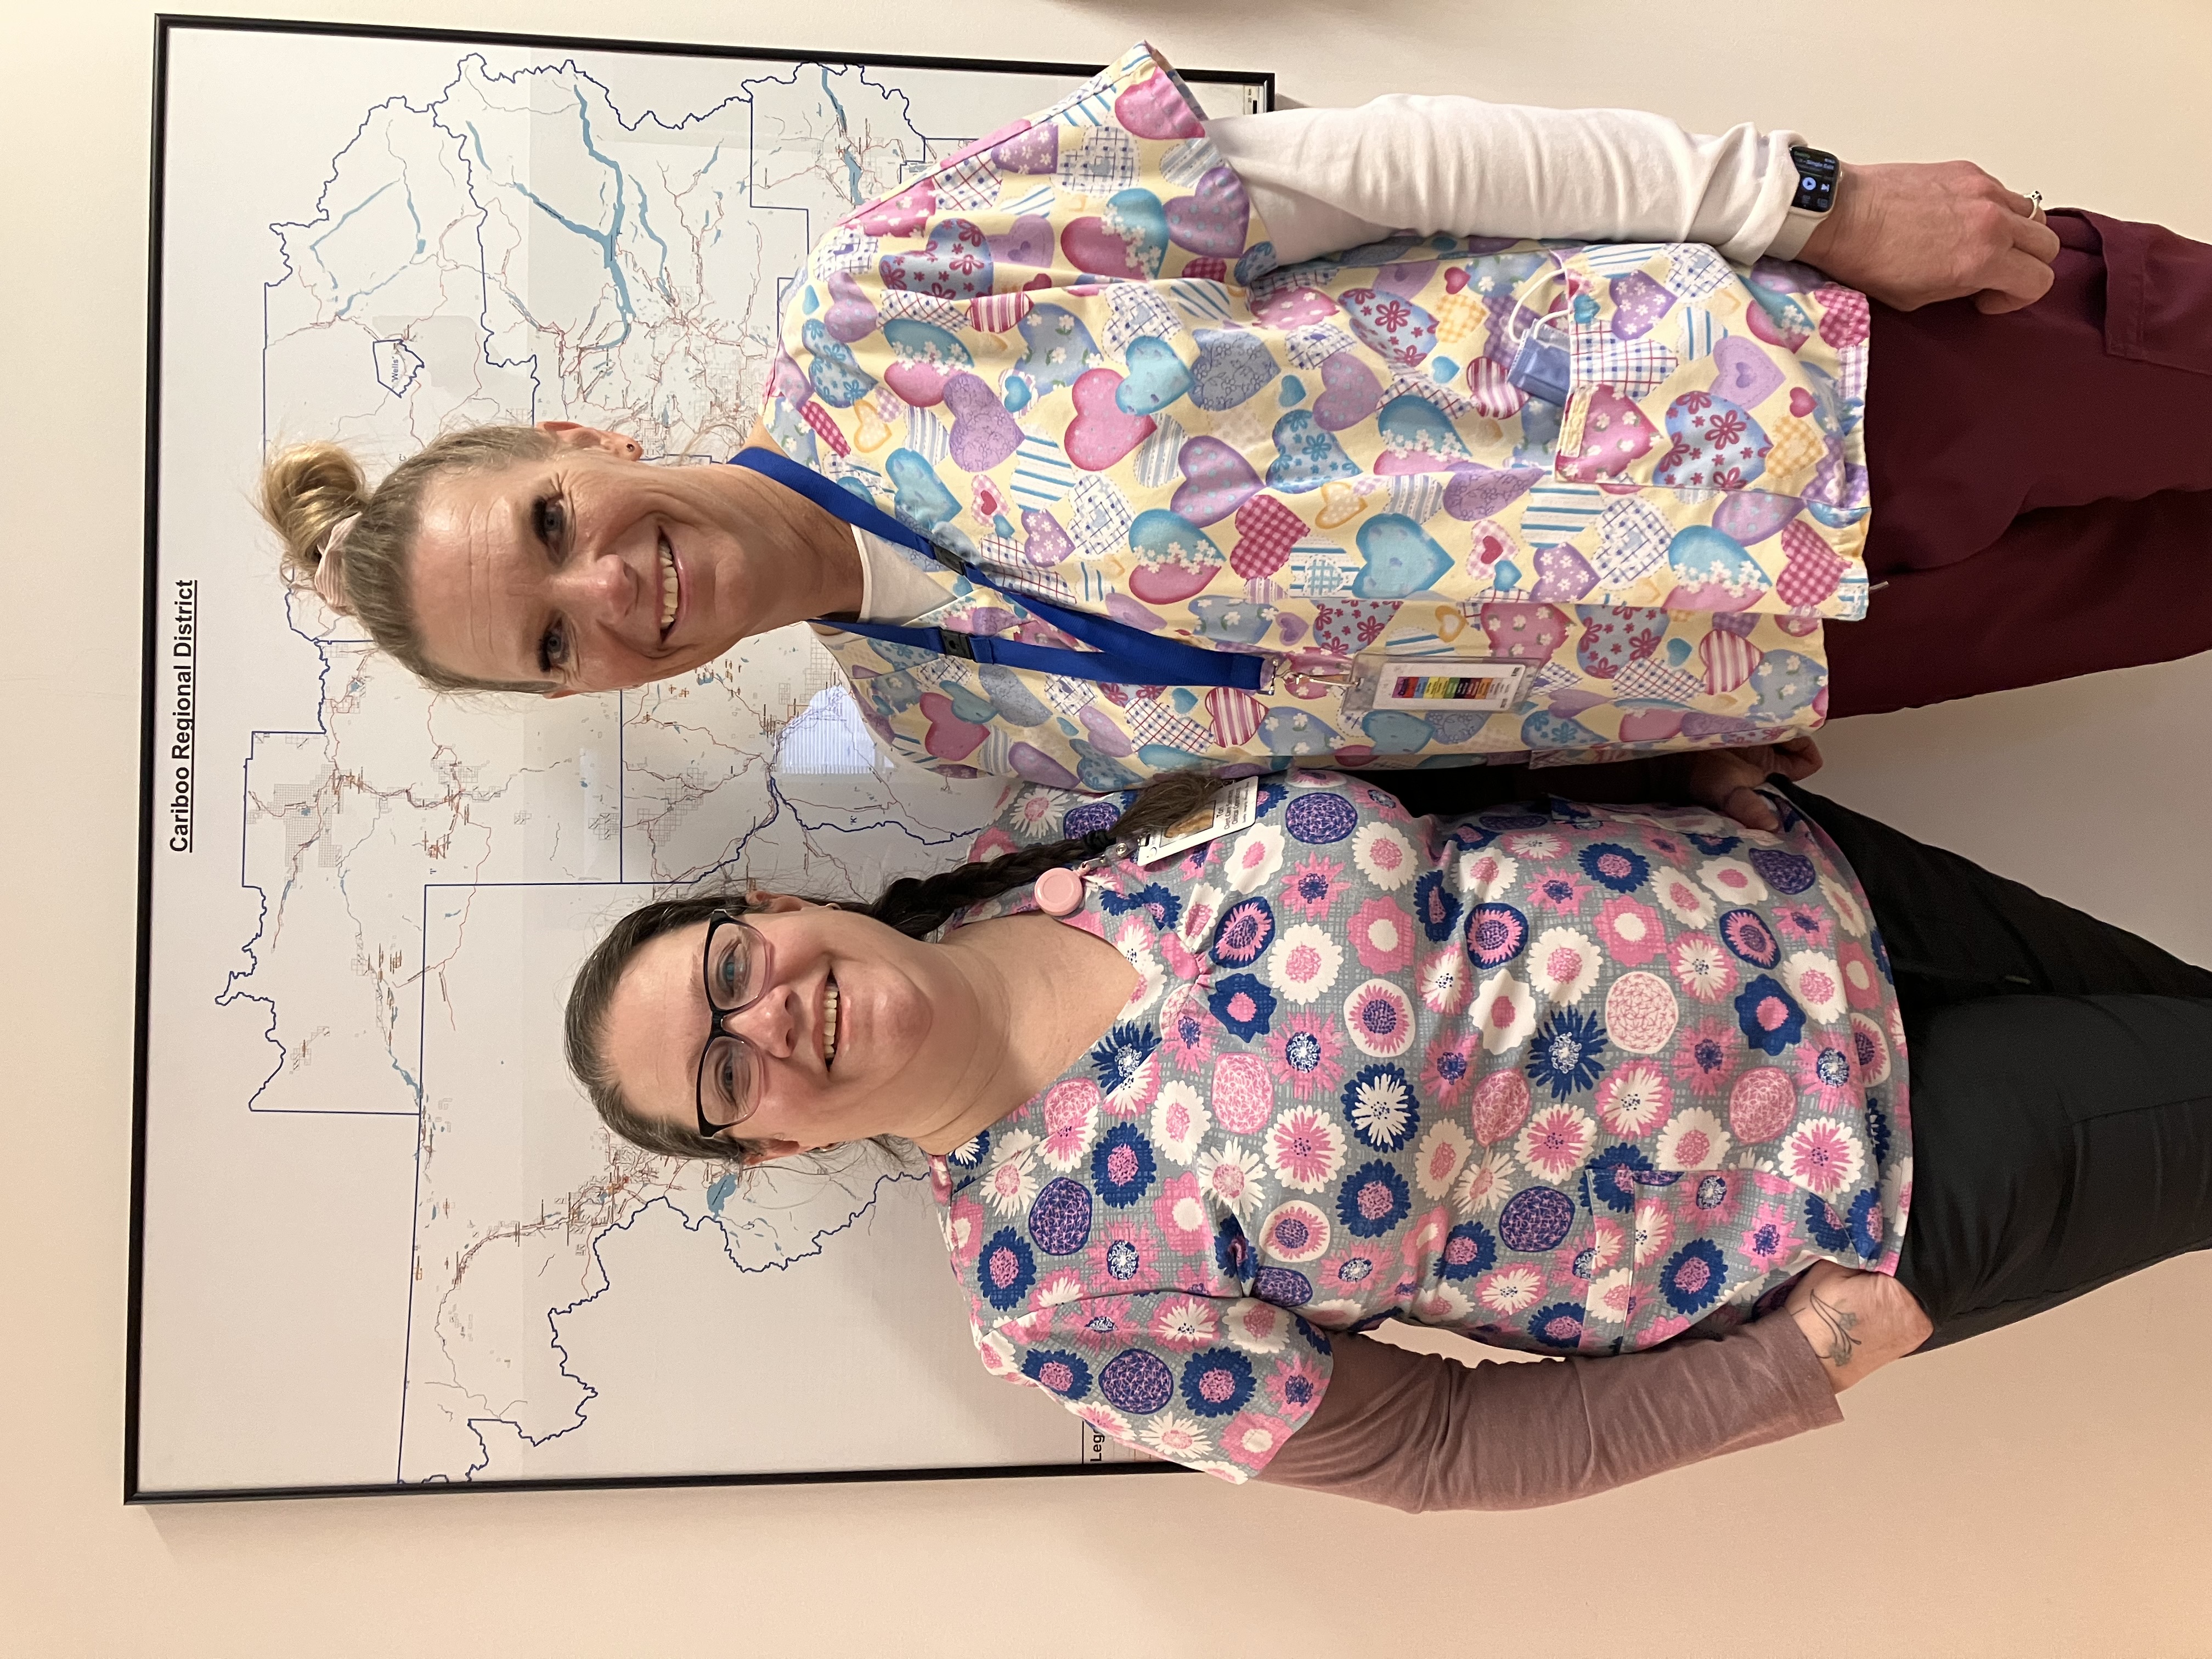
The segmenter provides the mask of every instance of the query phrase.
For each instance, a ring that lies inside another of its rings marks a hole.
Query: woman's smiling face
[[[678,675],[712,660],[747,635],[798,618],[789,559],[763,561],[744,510],[747,486],[728,467],[645,465],[633,441],[566,422],[544,423],[560,447],[545,459],[491,471],[454,472],[424,488],[409,565],[413,607],[426,656],[441,669],[476,680],[560,693],[617,690]]]
[[[922,1135],[966,1103],[963,1088],[980,1055],[981,1022],[975,994],[942,947],[911,939],[865,916],[779,896],[744,914],[769,948],[769,965],[757,1000],[720,1023],[753,1051],[756,1082],[745,1118],[729,1131],[776,1157],[884,1133]],[[702,964],[709,924],[702,922],[655,937],[636,951],[609,1005],[600,1047],[628,1103],[640,1114],[682,1130],[696,1130],[700,1060],[712,1025]]]

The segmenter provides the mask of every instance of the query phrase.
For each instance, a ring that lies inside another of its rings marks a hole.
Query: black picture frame
[[[169,47],[173,34],[183,31],[274,33],[615,54],[689,56],[745,61],[820,63],[866,68],[995,70],[1085,79],[1098,65],[587,37],[215,15],[156,14],[153,53],[147,311],[140,822],[122,1499],[131,1505],[449,1492],[611,1490],[1188,1474],[1173,1463],[1062,1464],[452,1481],[146,1491],[139,1480],[140,1401],[154,869],[157,831],[156,743],[161,569],[159,557],[163,252]],[[1274,73],[1177,70],[1193,83],[1254,83],[1264,88],[1265,107],[1275,106]]]

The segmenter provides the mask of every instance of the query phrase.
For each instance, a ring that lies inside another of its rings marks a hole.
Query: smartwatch
[[[1794,260],[1832,208],[1842,167],[1838,157],[1828,152],[1802,146],[1792,147],[1789,154],[1795,170],[1795,189],[1787,213],[1767,252],[1775,258]]]
[[[1833,154],[1805,147],[1793,147],[1790,153],[1797,174],[1796,187],[1791,204],[1791,211],[1820,215],[1827,213],[1833,205],[1835,188],[1840,174],[1840,161]]]
[[[1790,150],[1790,162],[1798,172],[1798,190],[1789,204],[1791,212],[1826,212],[1836,205],[1836,179],[1843,176],[1843,162],[1825,150],[1810,150],[1799,143]]]

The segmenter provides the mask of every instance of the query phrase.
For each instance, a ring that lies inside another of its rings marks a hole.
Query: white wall
[[[1897,1368],[1848,1397],[1845,1426],[1578,1506],[1533,1515],[1412,1519],[1298,1495],[1180,1479],[400,1498],[125,1510],[119,1501],[136,838],[143,258],[152,11],[132,0],[8,1],[0,16],[0,328],[7,441],[0,448],[3,948],[0,950],[0,1650],[28,1655],[493,1654],[583,1651],[1208,1653],[1504,1649],[1714,1655],[1791,1650],[1959,1656],[2212,1653],[2212,1257],[2173,1264],[2032,1323]],[[1561,103],[1645,103],[1707,127],[1751,117],[1860,159],[1973,155],[2019,186],[2212,237],[2212,14],[2197,0],[1846,0],[1818,8],[1285,0],[962,0],[895,8],[664,0],[653,8],[361,0],[349,20],[896,52],[1103,60],[1141,33],[1189,65],[1277,69],[1285,96],[1321,104],[1407,89]],[[2198,957],[2212,957],[2212,886],[2186,859],[2206,853],[2212,659],[1832,730],[1829,788]],[[2183,894],[2151,909],[2135,871],[2181,872]]]

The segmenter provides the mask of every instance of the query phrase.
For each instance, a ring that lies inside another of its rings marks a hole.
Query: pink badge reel
[[[1062,866],[1048,870],[1038,878],[1034,885],[1033,893],[1037,908],[1044,914],[1055,917],[1064,917],[1073,915],[1082,908],[1084,901],[1084,881],[1073,869]]]

